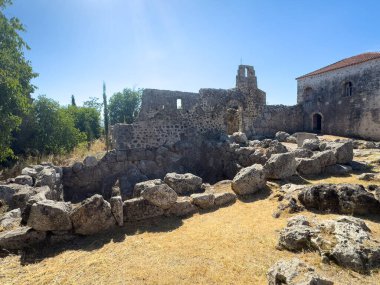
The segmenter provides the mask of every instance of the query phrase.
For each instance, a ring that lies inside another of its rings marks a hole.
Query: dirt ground
[[[276,250],[278,233],[286,224],[289,214],[282,215],[277,219],[271,217],[279,202],[269,198],[277,186],[272,182],[270,187],[258,194],[239,200],[234,204],[214,211],[200,213],[186,219],[170,218],[160,218],[127,225],[108,233],[90,237],[79,238],[68,244],[63,244],[52,247],[32,250],[22,255],[13,255],[0,259],[0,284],[219,284],[266,284],[266,272],[278,259],[297,257],[312,265],[323,275],[333,280],[337,284],[379,284],[380,273],[377,269],[366,276],[347,269],[343,269],[334,264],[321,264],[319,255],[315,252],[294,253]],[[302,179],[302,183],[318,183],[323,182],[340,183],[344,182],[366,184],[357,179],[358,172],[346,177],[310,177]],[[374,163],[372,171],[379,172],[379,165],[375,163],[380,157],[380,150],[364,150],[356,153],[356,160]],[[379,217],[368,217],[363,217],[371,230],[374,237],[380,240],[380,228]],[[316,220],[333,218],[338,215],[313,213],[305,211],[301,213]],[[216,187],[217,191],[231,191],[230,184],[221,184]]]

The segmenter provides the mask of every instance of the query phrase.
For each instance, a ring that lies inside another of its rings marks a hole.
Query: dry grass
[[[21,171],[25,166],[37,164],[44,162],[49,162],[55,165],[63,166],[67,166],[72,164],[77,161],[81,161],[87,156],[91,155],[96,156],[99,160],[105,153],[106,147],[103,139],[99,139],[90,144],[86,142],[82,143],[78,146],[70,153],[62,155],[46,155],[35,157],[20,158],[19,160],[13,167],[0,171],[0,179],[4,179],[14,177],[20,174]]]

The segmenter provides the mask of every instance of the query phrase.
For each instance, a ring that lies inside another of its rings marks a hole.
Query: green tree
[[[109,111],[110,121],[111,125],[118,123],[132,123],[135,119],[137,115],[141,105],[141,100],[142,92],[141,88],[137,90],[126,88],[122,92],[118,92],[112,95],[110,99],[109,106]]]
[[[33,102],[33,110],[35,122],[35,136],[32,142],[32,147],[41,153],[48,154],[60,154],[71,151],[81,142],[86,141],[86,134],[79,131],[75,126],[75,122],[73,117],[67,108],[60,107],[59,103],[44,96],[39,96],[38,99]]]
[[[106,92],[106,86],[104,82],[103,83],[103,99],[104,117],[104,126],[106,142],[106,147],[108,153],[109,145],[109,119],[108,108]]]
[[[75,126],[78,130],[86,134],[87,138],[89,142],[100,137],[101,132],[100,121],[100,112],[94,108],[90,107],[86,107],[68,106],[68,111],[74,120]]]
[[[29,48],[20,35],[20,32],[25,31],[23,26],[17,18],[12,18],[8,19],[3,12],[6,7],[12,4],[12,0],[0,0],[0,123],[0,161],[3,161],[13,155],[13,151],[10,147],[12,140],[12,133],[18,128],[22,121],[22,117],[27,113],[30,106],[31,100],[30,94],[33,92],[35,87],[31,84],[31,80],[38,75],[33,72],[30,62],[24,58],[24,50]]]
[[[75,98],[73,94],[71,97],[71,104],[72,106],[76,106]]]
[[[96,97],[90,97],[89,100],[85,101],[83,104],[84,107],[95,108],[100,114],[103,107],[103,103],[97,101],[101,100],[100,99]]]

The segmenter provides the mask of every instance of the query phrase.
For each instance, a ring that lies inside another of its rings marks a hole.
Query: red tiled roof
[[[296,77],[297,80],[303,78],[307,77],[324,73],[338,69],[358,64],[369,61],[371,60],[380,58],[380,52],[368,52],[351,57],[347,58],[332,64],[304,75],[297,78]]]

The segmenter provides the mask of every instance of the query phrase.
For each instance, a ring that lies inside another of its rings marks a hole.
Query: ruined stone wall
[[[323,133],[347,136],[360,137],[368,139],[380,140],[380,60],[372,60],[364,63],[313,76],[302,78],[298,80],[298,103],[303,105],[304,113],[304,130],[309,131],[313,131],[313,114],[320,114],[322,118],[322,125],[321,132]],[[352,85],[351,92],[352,96],[347,96],[346,85],[350,82]]]
[[[253,131],[257,136],[272,137],[279,131],[284,131],[291,134],[303,130],[303,107],[300,105],[293,106],[275,105],[267,105],[262,109],[262,113],[256,117],[253,123]]]

